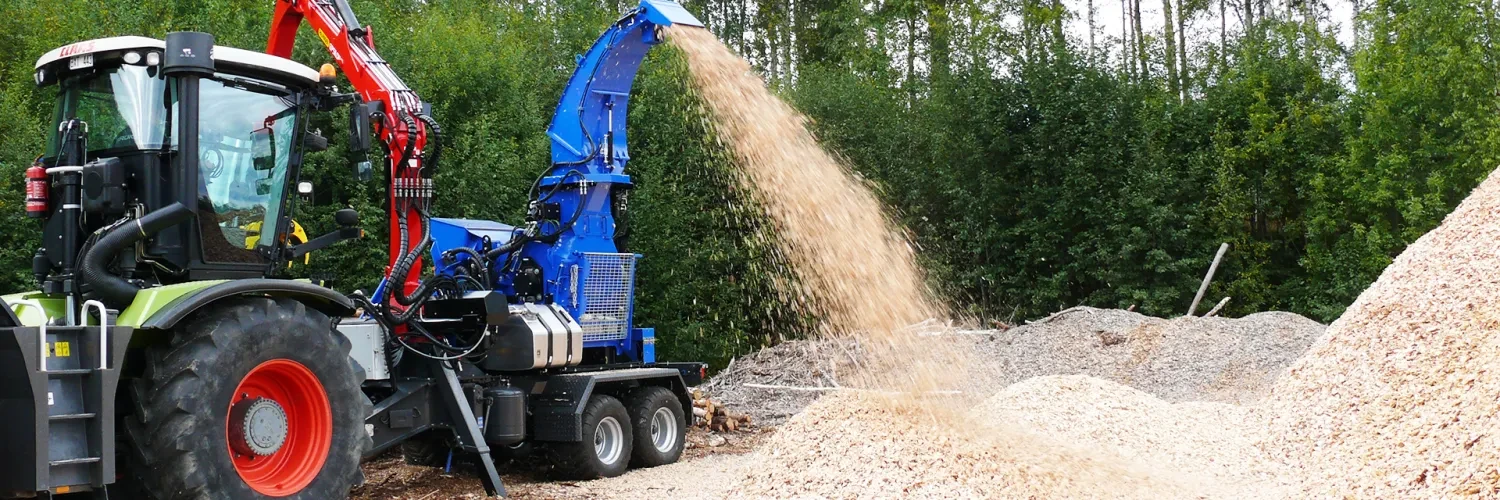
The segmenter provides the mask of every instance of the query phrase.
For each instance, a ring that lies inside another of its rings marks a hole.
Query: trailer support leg
[[[465,448],[472,448],[478,455],[483,468],[480,478],[488,495],[505,497],[506,493],[484,437],[473,412],[465,396],[455,371],[447,362],[440,362],[446,389],[439,391],[447,404],[451,415],[458,417],[460,428],[454,428],[461,445]]]

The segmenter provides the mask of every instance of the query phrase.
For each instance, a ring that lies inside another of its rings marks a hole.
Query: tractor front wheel
[[[348,355],[350,346],[327,316],[290,299],[242,298],[209,306],[179,327],[168,345],[148,348],[146,372],[132,384],[134,411],[125,421],[130,445],[141,463],[132,467],[148,490],[159,500],[292,498],[297,499],[343,498],[364,478],[358,464],[370,441],[363,424],[371,406],[359,388],[364,374]]]

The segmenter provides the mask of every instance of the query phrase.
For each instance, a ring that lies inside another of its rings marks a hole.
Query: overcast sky
[[[1122,36],[1122,8],[1120,0],[1094,0],[1095,22],[1099,30],[1095,38],[1102,45],[1110,36],[1117,40]],[[1324,26],[1334,26],[1338,31],[1338,38],[1346,47],[1352,44],[1352,25],[1353,5],[1350,0],[1326,0],[1321,3],[1326,10]],[[1218,2],[1212,1],[1208,12],[1199,13],[1190,20],[1188,28],[1189,46],[1204,43],[1217,43],[1219,24]],[[1080,40],[1088,41],[1087,0],[1063,0],[1065,6],[1077,16],[1069,21],[1068,30]],[[1143,13],[1143,29],[1149,32],[1159,31],[1163,27],[1162,4],[1159,0],[1140,0]],[[1234,12],[1234,1],[1230,1],[1227,17],[1228,30],[1232,33],[1240,30],[1240,24]]]

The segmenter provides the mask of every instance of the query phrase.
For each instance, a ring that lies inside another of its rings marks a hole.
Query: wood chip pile
[[[1290,371],[1278,381],[1267,401],[1278,440],[1267,444],[1287,461],[1321,480],[1309,484],[1308,496],[1345,495],[1374,498],[1500,498],[1500,175],[1494,173],[1438,227],[1408,247]]]
[[[1192,497],[1205,493],[1202,487],[1168,471],[1154,471],[1137,467],[1116,455],[1078,447],[1066,441],[989,421],[969,421],[958,414],[942,415],[908,401],[844,392],[822,398],[789,422],[755,453],[742,481],[731,488],[730,498],[824,498],[847,499],[888,498],[946,499],[951,498],[1096,498],[1103,492],[1114,498]]]
[[[1205,489],[1221,497],[1284,498],[1295,489],[1284,468],[1256,445],[1268,438],[1262,415],[1251,407],[1211,402],[1170,403],[1145,392],[1110,381],[1081,375],[1035,377],[1013,385],[970,410],[968,417],[975,421],[1017,426],[1068,443],[1086,444],[1091,448],[1111,453],[1148,470],[1191,471]]]

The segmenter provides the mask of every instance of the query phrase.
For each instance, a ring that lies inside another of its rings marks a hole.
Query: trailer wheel
[[[360,389],[364,371],[349,357],[350,343],[333,329],[329,317],[292,299],[240,298],[208,306],[175,330],[170,344],[147,348],[145,373],[132,384],[135,412],[125,419],[127,436],[142,464],[135,468],[146,488],[160,500],[289,498],[294,499],[343,498],[364,479],[358,463],[371,441],[363,426],[371,405]]]
[[[575,479],[590,479],[619,476],[627,470],[632,453],[633,441],[633,430],[628,412],[616,397],[595,393],[586,404],[582,417],[582,441],[574,443],[556,443],[548,447],[558,473],[565,477]]]
[[[635,441],[631,465],[638,467],[653,467],[677,462],[684,450],[686,433],[685,415],[679,400],[670,390],[657,386],[646,386],[633,391],[627,398],[629,405],[628,409],[634,429]]]

